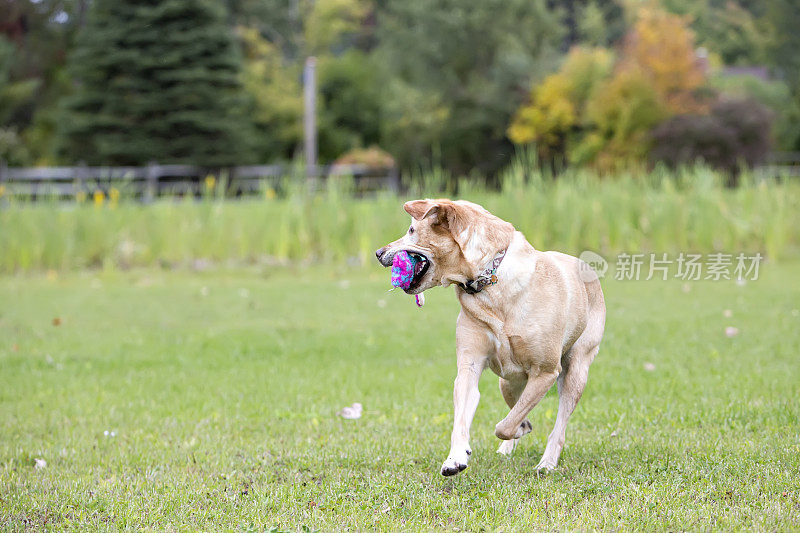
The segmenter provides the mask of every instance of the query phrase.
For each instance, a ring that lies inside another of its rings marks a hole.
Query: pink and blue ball
[[[416,259],[405,250],[399,252],[394,256],[391,271],[391,284],[395,287],[405,289],[409,288],[414,278]]]

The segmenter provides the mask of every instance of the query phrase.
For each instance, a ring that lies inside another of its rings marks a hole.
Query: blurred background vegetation
[[[43,186],[30,201],[0,183],[0,272],[220,264],[271,264],[287,261],[368,261],[375,247],[393,238],[406,221],[396,191],[379,191],[365,198],[349,177],[327,178],[316,191],[306,187],[303,163],[303,67],[307,57],[316,56],[318,87],[317,119],[320,162],[398,168],[403,178],[402,197],[453,195],[479,202],[523,231],[535,246],[575,253],[592,248],[608,255],[625,251],[759,251],[774,259],[797,255],[800,248],[800,183],[779,172],[773,180],[757,169],[773,151],[800,151],[800,10],[793,0],[232,0],[0,0],[0,162],[10,166],[190,164],[204,169],[195,194],[175,195],[152,205],[138,205],[130,182],[84,183],[71,202]],[[287,162],[283,178],[262,182],[252,202],[227,203],[227,166]]]
[[[260,198],[238,202],[225,200],[222,183],[209,181],[201,199],[188,197],[144,204],[98,193],[84,201],[62,205],[56,197],[35,202],[9,200],[0,212],[0,274],[91,269],[125,270],[138,267],[202,269],[251,265],[268,269],[277,265],[320,263],[355,266],[374,262],[374,249],[394,239],[408,226],[408,215],[400,208],[403,200],[390,190],[362,199],[354,194],[352,178],[328,179],[325,189],[309,195],[302,175],[287,177],[280,196],[267,187]],[[554,249],[576,255],[591,249],[607,257],[628,251],[678,254],[682,252],[762,253],[771,260],[797,259],[800,246],[800,182],[756,179],[749,173],[742,173],[737,188],[725,186],[723,174],[701,165],[672,172],[661,167],[649,173],[620,171],[611,179],[601,179],[590,169],[567,169],[556,179],[519,158],[500,174],[500,185],[488,187],[479,180],[464,178],[456,185],[459,197],[480,203],[492,212],[509,221],[538,249]],[[405,198],[454,195],[454,190],[436,181],[437,173],[429,173],[412,182]]]
[[[675,167],[699,159],[725,172],[762,162],[770,150],[800,150],[800,10],[794,0],[371,0],[0,0],[0,157],[12,166],[70,164],[144,165],[149,161],[217,166],[294,160],[302,146],[302,64],[310,54],[318,58],[319,88],[318,118],[320,162],[358,161],[360,154],[395,161],[401,169],[439,168],[457,176],[496,177],[522,147],[531,147],[545,165],[589,167],[601,174],[662,161]]]

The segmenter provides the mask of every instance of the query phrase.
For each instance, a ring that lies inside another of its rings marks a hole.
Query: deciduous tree
[[[602,80],[607,77],[613,65],[613,55],[607,50],[601,48],[589,49],[575,47],[570,52],[559,72],[546,77],[541,84],[535,85],[531,91],[529,101],[518,109],[508,130],[508,137],[516,144],[527,144],[536,143],[542,157],[562,155],[566,149],[567,137],[576,127],[580,126],[584,116],[584,107],[593,88]]]
[[[507,162],[512,151],[506,140],[505,134],[511,115],[530,89],[531,80],[540,78],[554,66],[563,33],[557,13],[549,8],[543,0],[386,0],[378,15],[378,59],[384,68],[383,119],[383,137],[390,145],[386,147],[407,167],[431,160],[436,153],[440,163],[457,172],[468,172],[473,169],[490,172]]]
[[[705,74],[696,56],[693,33],[689,28],[689,18],[668,13],[654,6],[640,7],[637,20],[631,32],[628,34],[621,58],[620,69],[637,69],[643,75],[651,80],[653,87],[670,110],[675,113],[697,112],[703,109],[704,104],[698,97],[697,92],[705,81]]]

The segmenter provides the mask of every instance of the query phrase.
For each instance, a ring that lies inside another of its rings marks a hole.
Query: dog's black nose
[[[382,256],[383,256],[386,251],[386,247],[382,247],[375,251],[376,258],[380,261]]]

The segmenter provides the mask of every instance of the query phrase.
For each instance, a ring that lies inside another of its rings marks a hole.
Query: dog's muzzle
[[[412,294],[414,290],[418,288],[423,278],[428,271],[431,265],[431,261],[425,254],[412,250],[405,249],[405,251],[416,258],[414,276],[410,286],[403,290],[407,293]],[[392,267],[394,258],[399,250],[391,250],[386,246],[376,250],[375,254],[377,259],[383,267]]]
[[[388,247],[384,246],[376,250],[375,254],[378,261],[385,267],[391,266],[394,254],[387,253]]]

